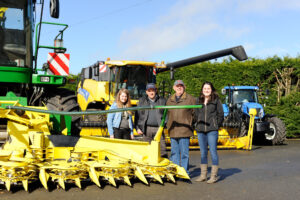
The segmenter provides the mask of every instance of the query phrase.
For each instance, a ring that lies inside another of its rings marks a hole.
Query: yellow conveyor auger
[[[66,183],[71,183],[81,188],[81,181],[89,179],[101,188],[101,182],[107,182],[115,187],[118,182],[124,183],[131,186],[131,178],[137,178],[147,185],[151,181],[156,181],[162,184],[165,181],[175,182],[176,177],[188,179],[190,178],[184,169],[165,158],[160,158],[160,147],[159,142],[163,131],[164,119],[154,139],[151,143],[131,140],[122,140],[91,136],[52,135],[53,124],[50,119],[50,113],[53,112],[45,109],[30,107],[18,107],[17,102],[6,102],[0,101],[0,106],[9,104],[12,107],[0,108],[0,118],[7,118],[7,129],[9,138],[0,150],[0,184],[5,185],[6,189],[10,190],[12,185],[23,185],[24,189],[28,191],[30,183],[40,180],[44,188],[48,189],[48,181],[56,182],[64,190]],[[138,109],[151,109],[156,108],[160,109],[187,108],[198,108],[202,106],[198,105],[196,106],[177,106],[139,107],[106,111],[99,111],[104,113]],[[71,115],[73,113],[63,113]]]

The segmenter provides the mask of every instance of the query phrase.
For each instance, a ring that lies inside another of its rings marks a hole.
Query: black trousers
[[[117,128],[113,128],[114,132],[114,138],[119,139],[125,139],[129,140],[131,139],[130,135],[131,131],[130,129],[123,129]]]

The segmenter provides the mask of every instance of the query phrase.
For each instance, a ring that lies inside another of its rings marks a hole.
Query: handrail
[[[61,39],[63,37],[63,33],[68,27],[68,25],[66,24],[57,23],[49,22],[39,22],[38,24],[37,22],[35,33],[35,65],[34,72],[37,73],[37,61],[38,49],[41,48],[55,49],[59,49],[66,50],[66,48],[62,47],[46,46],[39,46],[38,43],[37,39],[38,35],[38,27],[42,25],[40,24],[47,24],[52,25],[65,26],[65,28],[59,31],[59,33],[55,38],[56,40],[58,36],[61,35]]]
[[[187,105],[167,106],[149,106],[137,107],[123,108],[106,110],[96,111],[87,111],[69,112],[63,111],[45,110],[39,109],[26,107],[18,106],[13,106],[10,105],[6,106],[6,109],[21,110],[35,112],[50,114],[61,115],[73,116],[80,115],[95,115],[112,113],[128,111],[144,110],[159,109],[187,109],[202,108],[202,105]]]

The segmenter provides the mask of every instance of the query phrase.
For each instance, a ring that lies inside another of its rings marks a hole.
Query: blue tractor
[[[238,129],[238,138],[246,135],[248,131],[249,119],[249,110],[252,108],[256,109],[257,113],[255,117],[254,136],[255,141],[261,141],[261,139],[273,145],[277,145],[281,144],[285,141],[286,135],[286,131],[284,123],[276,116],[265,113],[263,106],[259,103],[258,99],[258,95],[259,87],[255,86],[227,86],[222,89],[222,94],[226,96],[225,104],[223,104],[224,114],[224,118],[225,116],[223,127],[236,128]]]

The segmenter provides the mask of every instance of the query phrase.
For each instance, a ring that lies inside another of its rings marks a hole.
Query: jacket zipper
[[[176,112],[176,121],[178,121],[177,116],[178,116],[178,111]],[[178,103],[175,98],[176,105],[178,105]],[[175,97],[176,98],[176,97]]]

